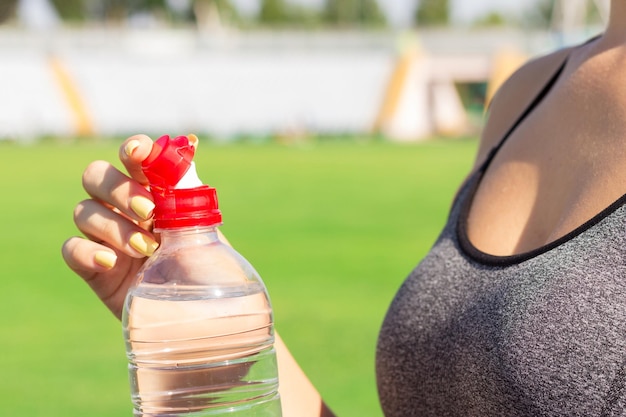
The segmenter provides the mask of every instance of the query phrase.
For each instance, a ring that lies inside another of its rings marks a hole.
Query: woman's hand
[[[64,260],[72,270],[86,281],[102,301],[120,319],[124,301],[129,287],[133,282],[140,267],[148,256],[152,254],[158,245],[156,237],[152,233],[152,213],[154,206],[151,196],[146,187],[147,181],[141,168],[141,162],[149,155],[152,148],[152,140],[144,135],[137,135],[127,139],[120,148],[119,156],[129,175],[121,172],[105,161],[95,161],[88,166],[83,175],[83,186],[90,198],[79,203],[74,210],[75,223],[85,237],[72,237],[65,242],[62,249]],[[276,348],[279,366],[280,390],[284,417],[335,417],[321,400],[319,394],[302,371],[276,332]]]
[[[124,300],[128,289],[146,257],[152,254],[158,245],[156,237],[152,233],[152,213],[154,206],[151,195],[146,188],[147,181],[141,169],[141,163],[149,154],[152,148],[152,140],[144,135],[137,135],[129,138],[120,146],[119,157],[129,175],[124,174],[107,162],[101,161],[92,162],[85,170],[82,178],[83,186],[90,198],[79,203],[74,210],[74,222],[85,237],[72,237],[63,244],[62,251],[64,260],[73,271],[85,280],[106,306],[120,319]]]

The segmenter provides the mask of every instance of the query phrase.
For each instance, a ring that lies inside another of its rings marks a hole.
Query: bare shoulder
[[[476,159],[475,167],[480,166],[493,147],[497,145],[519,117],[554,75],[567,58],[573,48],[565,48],[531,60],[526,63],[509,77],[498,90],[489,106],[486,123],[481,136],[481,141]]]

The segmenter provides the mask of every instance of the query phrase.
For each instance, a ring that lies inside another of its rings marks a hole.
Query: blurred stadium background
[[[392,140],[413,141],[437,135],[451,136],[475,133],[483,106],[500,82],[528,57],[583,38],[600,30],[607,1],[567,0],[526,0],[510,4],[486,1],[420,0],[137,0],[1,0],[0,5],[0,86],[0,139],[31,141],[43,136],[122,136],[134,133],[183,133],[192,131],[226,140],[243,136],[276,137],[294,141],[313,135],[381,135]]]

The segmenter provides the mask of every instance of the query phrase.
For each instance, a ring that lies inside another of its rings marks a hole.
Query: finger
[[[117,253],[112,249],[102,244],[78,237],[72,237],[63,244],[62,251],[63,258],[70,269],[71,269],[85,280],[88,281],[96,274],[105,272],[115,267],[117,260]]]
[[[124,165],[130,177],[142,184],[146,185],[148,181],[143,172],[140,164],[148,157],[152,149],[153,141],[146,135],[140,134],[127,138],[119,149],[119,158]]]
[[[125,175],[108,162],[102,161],[94,161],[84,171],[82,180],[85,191],[93,198],[111,206],[116,208],[129,217],[139,221],[144,221],[151,218],[154,207],[151,194],[141,184]]]
[[[62,256],[69,268],[82,278],[111,311],[120,319],[124,300],[129,287],[133,284],[133,278],[141,264],[141,260],[125,257],[121,253],[119,258],[115,251],[101,244],[85,239],[77,237],[73,237],[64,242],[62,249]],[[114,265],[102,265],[100,259],[104,256],[114,260]]]
[[[152,255],[158,246],[154,236],[132,221],[116,213],[94,200],[86,200],[78,204],[74,212],[74,221],[80,231],[94,240],[104,242],[111,247],[120,251],[134,258],[140,258]]]

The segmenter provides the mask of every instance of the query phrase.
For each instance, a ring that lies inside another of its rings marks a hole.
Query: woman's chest
[[[626,274],[622,249],[606,241],[592,249],[582,237],[548,253],[513,266],[491,268],[467,261],[451,242],[440,242],[406,281],[391,306],[380,336],[377,363],[379,380],[400,381],[392,388],[381,388],[381,398],[387,392],[401,404],[406,397],[425,407],[417,415],[463,415],[462,410],[471,410],[471,415],[600,415],[599,410],[611,406],[608,397],[623,388],[624,359],[626,355]],[[624,401],[620,393],[616,401]]]

